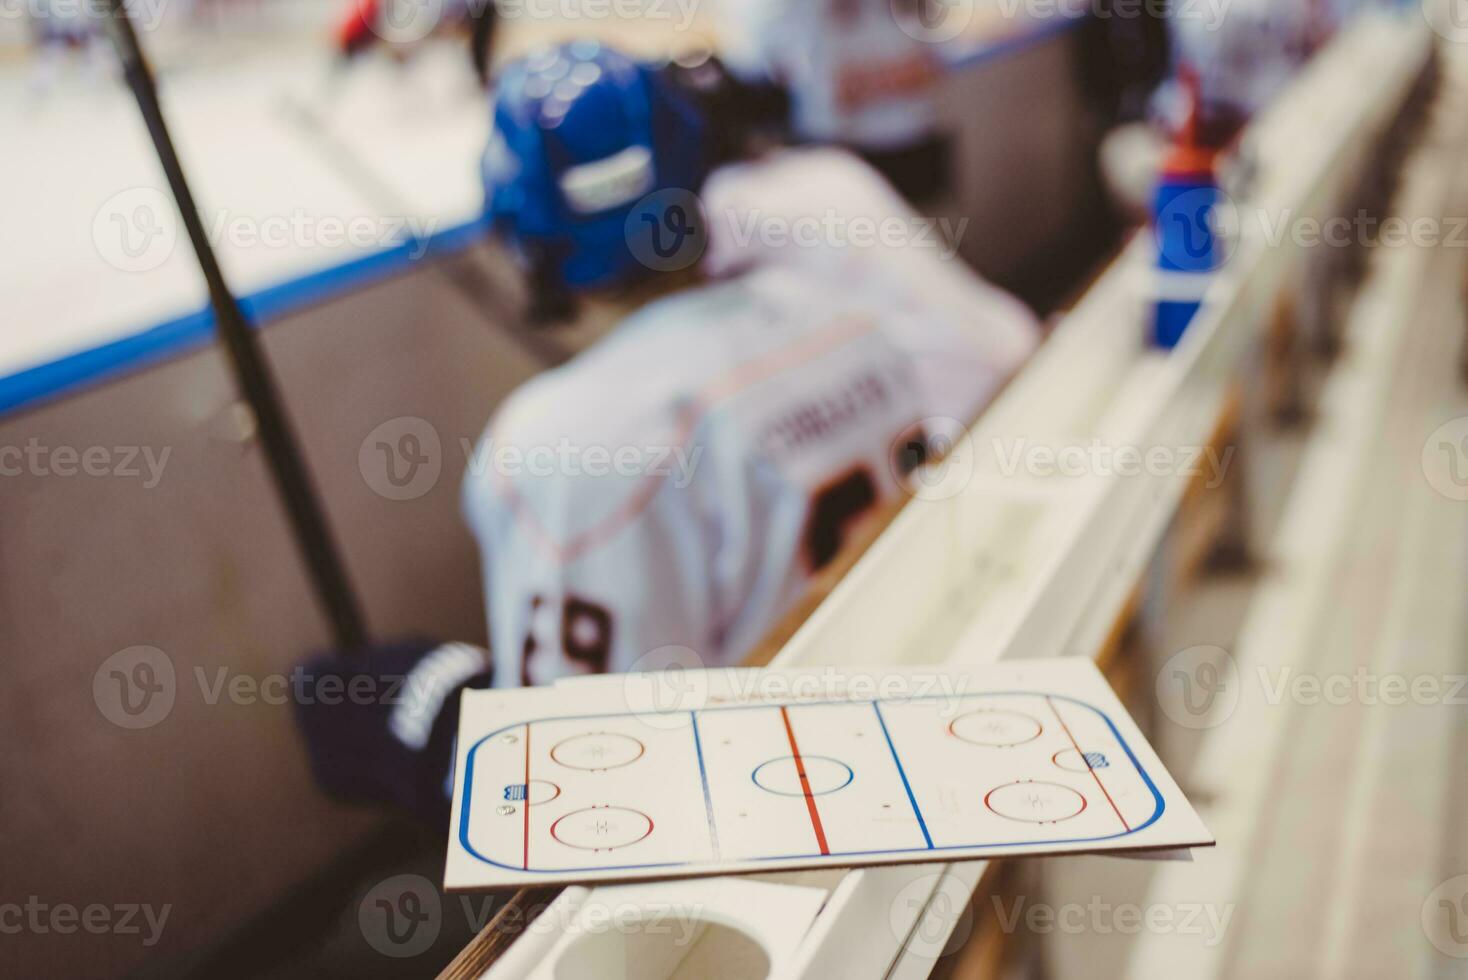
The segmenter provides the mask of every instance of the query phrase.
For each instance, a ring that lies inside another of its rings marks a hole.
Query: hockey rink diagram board
[[[1026,854],[1187,847],[1212,844],[1210,836],[1092,664],[1069,659],[954,673],[947,693],[869,699],[738,697],[716,681],[687,710],[630,711],[621,678],[523,691],[468,692],[463,705],[447,888],[462,889],[900,863]]]

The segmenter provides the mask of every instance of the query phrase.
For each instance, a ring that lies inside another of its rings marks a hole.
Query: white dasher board
[[[579,680],[548,688],[466,692],[461,717],[446,888],[458,890],[993,858],[999,856],[1185,848],[1212,845],[1213,839],[1093,664],[1084,658],[1010,662],[967,670],[781,670],[681,671]]]

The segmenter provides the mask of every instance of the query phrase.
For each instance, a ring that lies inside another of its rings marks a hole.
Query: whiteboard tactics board
[[[1212,845],[1210,835],[1091,661],[1074,658],[1012,662],[970,670],[835,671],[758,670],[690,671],[577,679],[548,688],[465,692],[461,718],[447,888],[469,889],[987,858],[1010,855],[1164,849]]]

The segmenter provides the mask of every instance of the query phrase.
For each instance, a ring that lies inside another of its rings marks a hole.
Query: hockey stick
[[[243,396],[252,410],[273,479],[292,526],[320,605],[329,618],[337,646],[345,651],[363,648],[366,638],[364,620],[278,392],[275,379],[252,328],[228,286],[208,238],[166,124],[151,69],[141,49],[124,0],[107,0],[106,28],[149,132],[208,288],[218,333]]]

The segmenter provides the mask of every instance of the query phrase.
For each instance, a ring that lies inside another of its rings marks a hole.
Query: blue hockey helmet
[[[535,53],[506,67],[496,85],[493,130],[483,161],[487,213],[495,230],[537,268],[537,275],[573,289],[592,289],[628,282],[650,271],[630,233],[646,224],[655,232],[664,219],[663,209],[681,208],[676,219],[686,224],[688,196],[697,191],[710,167],[708,124],[696,99],[659,69],[639,63],[595,41],[578,41]]]

